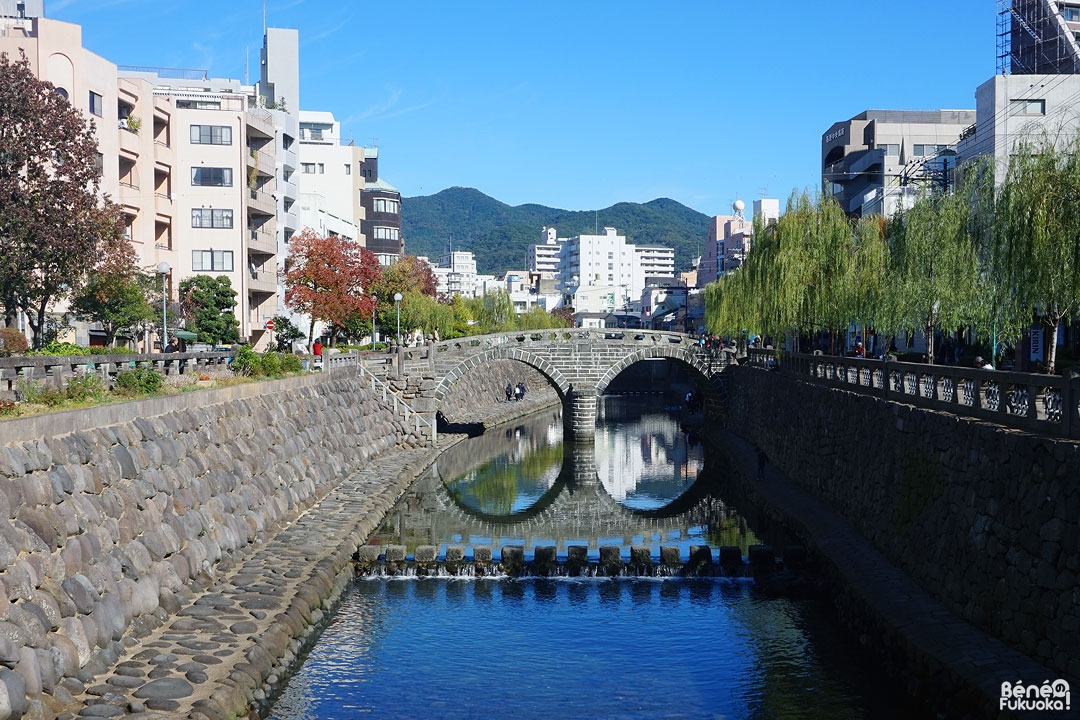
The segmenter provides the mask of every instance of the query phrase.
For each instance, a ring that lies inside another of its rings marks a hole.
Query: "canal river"
[[[827,589],[807,578],[784,589],[732,573],[727,577],[514,577],[462,574],[417,577],[374,575],[357,580],[319,640],[269,713],[275,720],[309,720],[333,718],[510,718],[517,720],[576,718],[911,718],[891,685],[830,616]],[[564,561],[568,546],[587,546],[594,561],[601,545],[617,545],[628,560],[631,545],[648,545],[657,560],[661,546],[677,546],[684,562],[693,546],[710,545],[715,559],[719,547],[786,542],[784,538],[760,536],[720,494],[724,459],[714,458],[680,426],[681,407],[667,407],[661,398],[607,396],[602,399],[595,442],[584,446],[563,443],[559,411],[547,411],[448,449],[389,514],[373,543],[406,545],[409,556],[420,545],[438,545],[440,559],[448,546],[491,546],[497,561],[501,547],[523,546],[528,560],[536,547],[555,546]]]

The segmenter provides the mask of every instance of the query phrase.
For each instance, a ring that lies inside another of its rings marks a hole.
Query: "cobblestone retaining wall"
[[[37,715],[51,701],[75,692],[116,659],[117,642],[124,636],[142,637],[161,625],[200,581],[236,553],[266,539],[379,452],[401,446],[401,425],[356,379],[315,375],[0,423],[0,667],[0,718],[19,717],[35,706]]]
[[[956,614],[1062,674],[1080,678],[1080,587],[1076,581],[1080,572],[1080,443],[1036,436],[943,413],[811,385],[777,373],[744,367],[731,368],[728,426],[764,450],[769,460],[800,486],[838,510],[887,557]]]

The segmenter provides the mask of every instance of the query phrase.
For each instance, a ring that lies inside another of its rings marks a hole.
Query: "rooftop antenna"
[[[267,30],[267,19],[266,0],[263,0],[262,6],[263,8],[263,33],[265,38]]]
[[[598,236],[598,211],[594,211],[594,234]]]
[[[250,51],[249,46],[245,45],[245,69],[244,84],[246,85],[250,84],[249,79],[249,57]]]
[[[759,193],[761,197],[761,199],[766,199],[767,197],[767,187],[762,187],[759,189]]]
[[[732,204],[732,208],[736,219],[741,220],[745,219],[743,214],[745,207],[745,203],[740,199],[736,199]]]

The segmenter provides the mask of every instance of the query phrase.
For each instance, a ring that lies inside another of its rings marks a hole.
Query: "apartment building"
[[[821,168],[823,185],[851,218],[878,213],[891,216],[898,208],[910,206],[921,187],[927,183],[947,183],[956,165],[956,147],[961,136],[976,122],[975,110],[867,110],[850,119],[835,123],[822,135]]]
[[[367,247],[378,257],[380,264],[387,265],[393,264],[405,253],[404,240],[401,234],[401,194],[397,189],[379,176],[379,148],[364,148],[363,178],[365,183],[361,196],[361,203],[364,209],[364,216],[361,229],[365,237]]]
[[[277,308],[276,175],[276,131],[272,115],[264,109],[249,106],[253,90],[234,80],[209,78],[204,72],[162,69],[152,70],[121,67],[83,48],[81,26],[41,17],[41,3],[17,3],[14,14],[6,2],[0,9],[0,51],[15,57],[24,51],[38,77],[49,81],[92,120],[101,158],[102,191],[123,207],[127,233],[142,267],[155,270],[162,261],[171,268],[164,281],[169,299],[176,301],[179,283],[195,274],[226,275],[237,293],[236,313],[242,338],[262,349],[268,340],[265,324]],[[74,341],[89,344],[96,334],[94,326],[76,327]],[[160,339],[146,340],[142,349],[160,345]]]
[[[300,201],[298,219],[301,228],[310,227],[322,236],[338,236],[363,243],[361,225],[364,214],[360,199],[365,183],[362,173],[364,161],[364,149],[342,139],[340,125],[331,112],[301,111],[299,115],[299,127]]]
[[[538,273],[550,273],[553,277],[558,271],[562,244],[566,239],[557,237],[556,229],[544,226],[541,233],[542,243],[530,245],[527,251],[527,268],[529,272]]]
[[[745,261],[752,245],[753,233],[753,221],[745,218],[744,213],[745,203],[737,199],[732,206],[734,214],[714,216],[710,221],[705,249],[698,262],[698,266],[691,285],[700,288],[741,266]],[[759,219],[765,223],[775,222],[779,216],[779,200],[772,198],[761,198],[753,202],[753,219]]]
[[[255,90],[231,79],[212,78],[188,71],[120,69],[121,79],[149,83],[154,97],[163,100],[173,109],[169,140],[175,155],[170,204],[174,213],[172,281],[177,286],[186,278],[200,274],[228,277],[236,295],[240,337],[262,351],[270,340],[265,324],[277,311],[277,243],[276,236],[277,144],[274,118],[267,110],[249,105]]]

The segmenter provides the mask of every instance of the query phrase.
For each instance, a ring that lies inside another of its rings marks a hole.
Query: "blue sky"
[[[992,0],[687,0],[665,3],[631,0],[550,0],[353,2],[348,0],[265,0],[269,26],[300,29],[301,108],[332,111],[343,124],[343,134],[360,144],[380,146],[380,174],[407,196],[428,195],[453,185],[471,186],[508,204],[536,203],[574,210],[601,209],[617,202],[669,197],[710,215],[726,213],[736,197],[749,201],[765,192],[784,201],[793,190],[818,186],[821,134],[833,123],[868,109],[974,108],[974,88],[995,73],[996,3]],[[84,46],[118,64],[207,69],[216,77],[245,78],[245,48],[256,80],[262,36],[263,0],[45,0],[48,16],[84,25]]]

